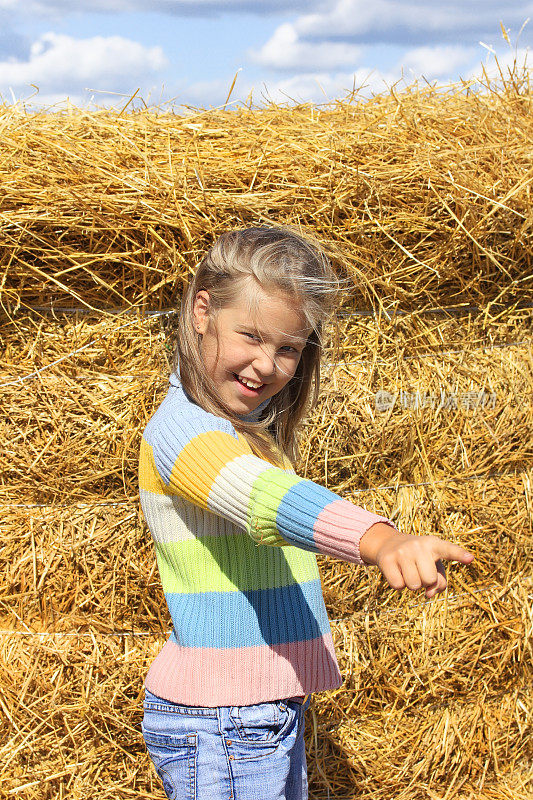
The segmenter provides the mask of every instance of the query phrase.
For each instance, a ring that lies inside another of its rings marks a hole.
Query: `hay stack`
[[[418,88],[364,102],[340,102],[324,109],[311,106],[198,112],[182,118],[171,113],[66,112],[60,115],[26,114],[5,106],[1,114],[0,176],[3,192],[0,202],[0,228],[3,305],[78,305],[89,308],[136,306],[158,309],[176,304],[186,274],[213,239],[227,228],[263,222],[288,223],[307,228],[332,248],[355,283],[354,298],[358,306],[400,308],[531,300],[530,198],[532,121],[530,90],[515,78],[484,93]]]
[[[307,720],[311,797],[417,800],[531,800],[531,694],[532,393],[531,308],[531,262],[528,151],[530,94],[511,82],[488,94],[414,92],[321,109],[307,108],[199,112],[190,116],[70,112],[62,116],[26,115],[6,107],[0,158],[6,189],[1,204],[4,321],[0,368],[2,396],[0,599],[0,681],[5,724],[1,742],[1,798],[163,798],[139,736],[142,680],[169,627],[148,531],[139,513],[136,480],[137,447],[143,426],[166,390],[176,315],[149,315],[175,303],[187,274],[208,242],[229,226],[270,221],[303,225],[328,243],[344,273],[355,279],[343,302],[324,370],[324,393],[303,434],[300,472],[362,505],[391,515],[404,531],[438,533],[475,551],[471,567],[450,567],[447,596],[433,601],[392,592],[376,572],[320,558],[324,591],[345,684],[340,690],[315,697]]]

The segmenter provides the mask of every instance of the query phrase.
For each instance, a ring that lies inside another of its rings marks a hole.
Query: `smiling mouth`
[[[263,388],[265,384],[252,381],[248,379],[243,378],[236,374],[233,375],[239,383],[244,386],[248,389],[254,391],[258,391]]]

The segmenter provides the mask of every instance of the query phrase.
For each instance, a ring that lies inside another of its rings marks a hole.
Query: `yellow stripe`
[[[174,493],[166,487],[156,467],[152,447],[142,437],[141,442],[139,462],[139,485],[141,489],[160,495],[171,495]]]
[[[173,466],[170,478],[170,489],[207,510],[207,499],[216,478],[226,463],[244,454],[251,453],[251,448],[243,437],[239,435],[238,441],[231,435],[221,431],[205,432],[194,438],[183,448]]]

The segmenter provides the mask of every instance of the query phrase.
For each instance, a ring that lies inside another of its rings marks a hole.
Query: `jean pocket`
[[[250,743],[265,744],[274,746],[281,740],[294,723],[298,716],[298,712],[285,703],[280,701],[246,706],[232,707],[229,712],[237,734],[241,740]]]
[[[169,800],[196,800],[196,776],[197,734],[187,734],[181,735],[157,733],[147,729],[143,722],[142,731],[148,752],[153,762],[158,775],[162,781],[164,790]]]

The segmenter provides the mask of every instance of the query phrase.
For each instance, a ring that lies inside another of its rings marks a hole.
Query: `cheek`
[[[245,347],[236,342],[230,340],[225,342],[210,339],[204,343],[203,358],[207,369],[211,372],[215,372],[219,375],[229,373],[238,372],[247,364],[250,359]]]
[[[249,350],[243,342],[229,340],[221,348],[221,361],[223,360],[228,366],[241,367],[245,365],[252,360]]]
[[[285,359],[278,363],[278,375],[281,383],[285,385],[293,378],[297,370],[300,359]]]

